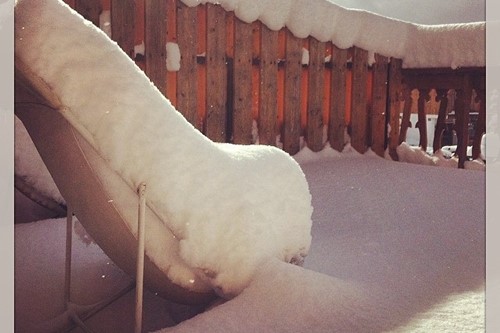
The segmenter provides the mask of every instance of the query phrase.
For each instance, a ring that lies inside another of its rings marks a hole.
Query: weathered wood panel
[[[233,72],[234,76],[233,117],[233,142],[239,144],[252,144],[252,51],[251,47],[253,38],[252,33],[252,25],[247,24],[236,18],[234,24],[234,53]]]
[[[176,4],[177,0],[166,0],[167,29],[166,34],[167,42],[177,43],[177,8]],[[167,70],[167,83],[166,96],[175,107],[177,104],[177,71],[171,71]],[[167,53],[167,57],[169,56]]]
[[[419,145],[424,152],[427,148],[427,125],[426,108],[426,104],[430,99],[429,92],[431,91],[428,89],[419,89],[418,108],[418,120],[416,126],[419,130],[420,137],[419,140]]]
[[[437,101],[440,102],[437,121],[436,126],[434,133],[433,146],[433,151],[434,153],[439,150],[442,146],[442,139],[443,133],[445,129],[446,111],[448,106],[448,89],[437,89],[436,94],[437,92]]]
[[[457,90],[457,96],[455,104],[456,116],[456,120],[455,127],[457,134],[457,148],[456,153],[459,159],[458,166],[460,168],[464,168],[464,164],[467,158],[467,147],[469,139],[468,130],[469,117],[471,101],[472,97],[472,88],[471,79],[469,74],[465,74],[463,78],[463,82],[462,89]]]
[[[228,140],[226,131],[227,121],[227,70],[226,47],[226,11],[217,5],[207,4],[207,39],[206,62],[207,65],[206,108],[205,134],[211,139],[218,142],[225,142]]]
[[[300,121],[301,105],[301,80],[302,66],[301,62],[302,58],[302,40],[296,37],[287,30],[286,37],[285,89],[284,92],[284,101],[283,130],[282,139],[283,145],[283,149],[291,155],[296,154],[300,149],[300,143],[301,125]]]
[[[306,136],[308,148],[316,152],[322,150],[323,146],[323,104],[324,92],[323,87],[324,83],[325,43],[320,42],[314,38],[310,38],[309,49],[309,61],[308,72],[309,78],[308,83],[307,106],[307,132]]]
[[[163,0],[145,0],[145,61],[145,73],[161,92],[166,95],[166,36],[167,26],[166,17],[167,13],[166,8],[166,2]]]
[[[177,108],[189,122],[199,129],[201,129],[201,124],[198,118],[197,105],[198,105],[197,62],[197,7],[189,7],[177,0],[177,40],[181,55],[180,64],[180,69],[177,73]]]
[[[259,99],[259,140],[260,144],[275,145],[276,143],[278,107],[278,32],[271,30],[264,25],[261,25],[260,63],[260,90]]]
[[[111,32],[113,40],[117,42],[120,47],[133,59],[134,57],[135,35],[135,0],[111,0]]]
[[[344,147],[345,143],[344,135],[346,126],[345,122],[346,102],[346,78],[348,49],[340,49],[333,45],[332,48],[332,56],[331,65],[332,69],[331,80],[331,95],[329,125],[329,138],[331,147],[338,151],[342,151]]]
[[[390,109],[389,120],[390,131],[389,132],[389,154],[393,160],[398,160],[396,149],[399,145],[399,128],[401,104],[403,102],[401,94],[402,86],[402,73],[401,75],[402,60],[392,58],[389,67],[389,79],[388,84]]]
[[[481,149],[481,144],[482,136],[486,130],[486,92],[484,89],[480,89],[476,92],[480,101],[480,106],[478,112],[478,119],[476,125],[474,137],[473,141],[472,154],[472,159],[476,159],[480,157]]]
[[[412,91],[409,86],[403,86],[402,97],[404,101],[403,113],[401,121],[399,136],[399,145],[406,140],[407,132],[408,128],[411,127],[410,120],[412,110],[413,106]]]
[[[367,149],[367,130],[368,126],[367,103],[367,98],[366,93],[367,89],[368,67],[367,61],[368,53],[367,51],[354,46],[353,66],[352,69],[353,76],[352,93],[351,126],[352,132],[351,141],[352,147],[360,153],[365,153]]]
[[[384,155],[386,139],[386,120],[387,98],[388,65],[388,58],[379,55],[375,55],[375,59],[376,61],[372,68],[373,74],[373,91],[372,106],[370,115],[371,123],[371,148],[377,155],[382,156]]]

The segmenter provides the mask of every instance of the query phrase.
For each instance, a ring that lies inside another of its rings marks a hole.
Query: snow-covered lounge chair
[[[26,73],[26,68],[22,69],[21,61],[16,61],[15,77],[16,81],[15,88],[16,95],[15,112],[27,129],[59,189],[68,203],[69,208],[77,217],[94,239],[103,249],[122,269],[131,274],[135,271],[137,241],[135,237],[137,230],[131,230],[125,219],[138,219],[121,211],[118,205],[123,204],[137,207],[137,195],[116,176],[94,150],[57,110],[58,106],[52,99],[50,89],[41,93],[32,80],[37,80],[33,73]],[[186,289],[172,283],[156,262],[146,257],[145,268],[147,285],[164,296],[179,302],[192,303],[207,301],[212,297],[212,293],[208,287],[202,283],[193,283],[191,289]],[[121,203],[115,202],[117,193],[110,192],[103,183],[103,175],[119,189]],[[160,220],[148,209],[147,217],[148,229],[153,229]],[[175,253],[177,249],[170,249],[170,260],[180,260]],[[167,242],[174,237],[167,233],[163,239]],[[170,243],[167,248],[175,245]],[[157,237],[163,237],[161,232]]]
[[[271,257],[287,262],[300,262],[309,250],[312,206],[307,183],[300,167],[289,155],[274,147],[229,145],[212,142],[191,126],[114,42],[60,0],[40,1],[23,0],[17,2],[15,10],[15,45],[16,115],[22,120],[67,204],[94,239],[116,264],[130,274],[135,273],[137,222],[137,187],[144,182],[148,185],[145,277],[145,286],[174,301],[188,304],[205,303],[214,298],[214,291],[225,297],[235,296],[247,286],[256,268]]]

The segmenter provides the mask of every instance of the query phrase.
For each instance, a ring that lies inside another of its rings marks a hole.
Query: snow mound
[[[454,156],[450,158],[445,157],[443,151],[439,150],[432,155],[428,154],[419,147],[411,146],[407,142],[402,142],[396,149],[399,159],[399,161],[408,163],[453,168],[458,168],[458,158]],[[465,161],[464,166],[465,169],[485,171],[485,163],[480,159],[475,159],[477,160]]]
[[[64,106],[61,112],[66,118],[125,181],[134,190],[142,181],[148,185],[148,205],[160,218],[180,242],[180,255],[195,272],[221,294],[229,297],[238,293],[247,286],[257,267],[270,258],[277,258],[281,261],[299,263],[307,253],[311,242],[311,197],[306,179],[299,165],[288,154],[274,147],[262,146],[240,146],[214,143],[205,137],[190,124],[182,116],[123,51],[102,32],[61,1],[48,1],[22,0],[17,2],[15,10],[15,52],[18,59],[26,64],[49,85]]]

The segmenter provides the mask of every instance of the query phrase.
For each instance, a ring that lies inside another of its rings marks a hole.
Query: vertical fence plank
[[[419,89],[418,108],[418,120],[416,126],[419,130],[420,137],[419,140],[419,145],[424,152],[427,148],[427,126],[426,121],[427,123],[426,114],[426,104],[430,99],[429,95],[430,89]]]
[[[99,28],[99,17],[102,11],[101,0],[75,0],[75,10],[79,13],[86,19],[90,21]]]
[[[438,150],[442,148],[442,140],[443,132],[445,128],[446,112],[448,104],[448,89],[436,89],[437,97],[437,101],[440,102],[437,121],[434,133],[433,146],[433,153],[437,152]]]
[[[300,149],[300,137],[301,125],[300,121],[301,107],[301,90],[300,92],[302,67],[301,63],[302,55],[302,40],[296,37],[287,30],[286,37],[285,89],[284,94],[283,136],[282,139],[283,145],[283,149],[287,152],[292,155],[296,154]]]
[[[260,83],[259,120],[259,140],[260,144],[275,145],[276,141],[276,132],[278,112],[278,102],[277,98],[278,94],[278,32],[271,30],[262,24],[261,27]]]
[[[368,53],[367,51],[354,46],[353,66],[352,69],[353,76],[352,95],[351,124],[352,132],[351,143],[354,149],[355,149],[360,153],[365,153],[367,148],[367,125],[368,121],[366,88],[368,71],[367,59]]]
[[[486,91],[483,89],[478,89],[477,94],[480,101],[480,104],[478,112],[478,119],[476,125],[473,142],[472,155],[472,159],[476,159],[480,157],[481,149],[481,144],[482,136],[486,130]]]
[[[135,35],[135,0],[111,0],[111,32],[113,40],[117,42],[120,47],[133,59],[134,57]]]
[[[401,96],[402,82],[402,74],[401,70],[402,64],[402,60],[400,59],[391,58],[389,66],[389,82],[388,80],[389,101],[390,105],[389,122],[390,129],[389,134],[389,154],[393,160],[398,160],[396,149],[399,145],[399,139],[400,113],[402,100]]]
[[[176,94],[177,104],[177,108],[191,124],[200,130],[201,125],[198,118],[197,107],[198,92],[197,85],[197,8],[184,5],[180,0],[177,0],[177,40],[181,55],[180,64],[180,68],[177,74],[177,89]]]
[[[166,0],[167,29],[166,34],[166,41],[172,43],[177,43],[177,21],[176,14],[177,16],[176,4],[176,0]],[[167,97],[171,102],[175,106],[177,106],[177,99],[176,95],[177,87],[177,71],[171,71],[167,70],[166,78],[167,82],[167,88],[166,93]],[[167,53],[167,57],[169,56]]]
[[[207,70],[206,103],[206,123],[205,134],[211,139],[218,142],[225,142],[228,140],[226,131],[227,121],[227,75],[226,42],[226,12],[220,5],[207,4],[207,48],[206,52]]]
[[[342,151],[345,143],[344,136],[345,131],[346,93],[346,79],[347,61],[348,49],[340,49],[333,45],[332,48],[332,61],[331,88],[330,117],[329,130],[328,128],[330,144],[332,148],[338,151]]]
[[[145,73],[161,92],[166,96],[166,33],[167,29],[166,16],[166,2],[163,0],[145,0],[145,54]]]
[[[403,113],[401,121],[399,136],[399,145],[406,140],[407,132],[408,128],[411,127],[410,120],[412,110],[413,106],[412,91],[411,87],[405,84],[402,89],[402,97],[404,101]]]
[[[196,30],[197,36],[196,40],[197,68],[197,109],[196,111],[197,123],[196,127],[202,131],[205,127],[206,120],[207,82],[206,48],[207,36],[207,20],[206,5],[200,5],[196,7],[197,9],[197,17]]]
[[[234,24],[234,56],[233,69],[234,77],[233,90],[234,94],[233,99],[233,142],[239,144],[252,144],[252,53],[251,44],[252,46],[252,24],[247,24],[236,18]]]
[[[308,148],[315,152],[320,151],[323,147],[323,104],[324,92],[323,88],[324,82],[325,44],[311,37],[309,40],[309,53],[310,57],[308,69],[309,78],[308,83],[307,116],[307,134],[306,136]]]
[[[373,66],[373,97],[371,115],[371,148],[377,155],[382,156],[384,155],[386,136],[385,132],[386,126],[387,91],[388,69],[388,58],[375,54],[376,63]]]
[[[469,138],[468,132],[468,128],[470,108],[472,96],[472,90],[471,79],[469,74],[465,74],[463,79],[463,83],[462,88],[457,91],[457,98],[455,103],[456,117],[456,122],[455,126],[457,134],[457,148],[456,153],[459,159],[458,166],[460,168],[464,168],[464,164],[467,158],[467,149]]]
[[[261,22],[255,21],[251,23],[252,29],[252,42],[251,46],[252,50],[252,118],[253,122],[252,127],[258,131],[259,104],[260,102],[260,59],[261,37]],[[256,133],[252,132],[252,143],[256,143],[258,140],[258,132]],[[257,133],[257,137],[253,136]]]

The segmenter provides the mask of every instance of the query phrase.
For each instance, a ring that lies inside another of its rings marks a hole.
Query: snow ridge
[[[259,20],[272,30],[278,30],[286,26],[296,37],[303,38],[311,36],[323,42],[330,41],[338,47],[343,49],[355,46],[389,57],[402,59],[404,68],[440,67],[450,67],[485,66],[485,22],[439,25],[420,25],[386,17],[368,11],[345,8],[326,0],[182,0],[186,5],[191,7],[207,3],[218,4],[228,11],[234,11],[236,16],[243,21],[249,23]]]

